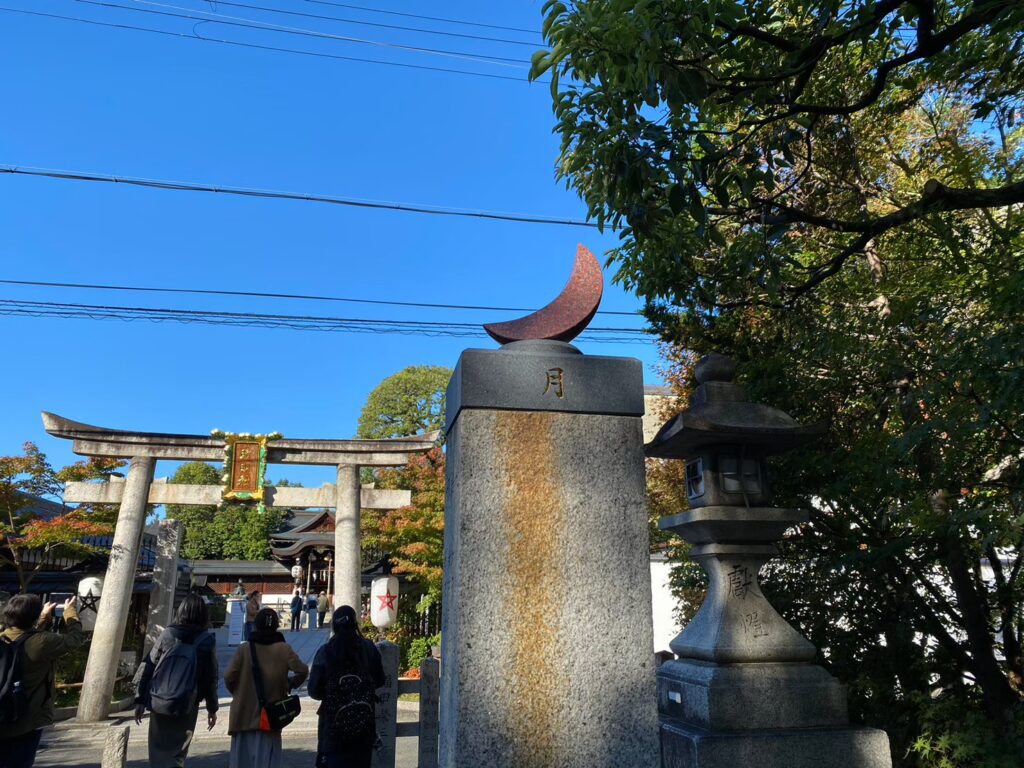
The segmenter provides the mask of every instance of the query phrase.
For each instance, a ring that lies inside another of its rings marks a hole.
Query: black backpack
[[[327,671],[328,677],[323,707],[326,717],[327,735],[332,742],[349,742],[373,733],[375,729],[377,696],[374,683],[367,674],[352,670],[342,670],[328,657]]]
[[[198,677],[198,658],[196,646],[208,633],[204,632],[190,641],[184,641],[175,637],[175,645],[160,657],[150,682],[149,694],[150,710],[156,714],[174,716],[185,716],[195,706],[197,699]]]
[[[28,712],[29,694],[22,680],[23,652],[23,644],[32,633],[26,632],[14,642],[10,642],[6,638],[0,641],[0,724],[11,724],[19,720]]]

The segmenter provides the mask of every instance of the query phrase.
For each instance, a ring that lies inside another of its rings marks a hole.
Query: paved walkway
[[[311,666],[316,650],[330,639],[330,629],[326,627],[322,629],[305,629],[294,632],[286,630],[282,633],[288,643],[307,666]],[[237,646],[218,645],[217,652],[220,674],[220,678],[218,695],[221,701],[230,697],[223,679],[224,672],[237,650]],[[299,690],[303,694],[305,690],[305,683]]]

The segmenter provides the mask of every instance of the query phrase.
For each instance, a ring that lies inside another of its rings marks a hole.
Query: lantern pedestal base
[[[835,727],[842,728],[848,725],[845,688],[822,668],[809,664],[768,663],[723,665],[693,660],[681,660],[664,663],[657,671],[659,713],[663,721],[674,721],[692,727],[714,731],[746,731],[751,730]]]
[[[823,728],[735,731],[707,731],[682,724],[663,721],[660,726],[663,768],[735,768],[739,766],[757,766],[767,768],[890,768],[891,762],[887,735],[882,731],[866,728]]]

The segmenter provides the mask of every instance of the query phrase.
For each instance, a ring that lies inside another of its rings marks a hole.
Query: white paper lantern
[[[392,625],[397,619],[398,608],[399,586],[398,579],[393,576],[375,578],[372,583],[370,596],[371,618],[373,625],[379,628],[384,628]]]
[[[77,586],[79,618],[85,631],[92,631],[95,626],[97,614],[99,599],[102,594],[104,581],[102,577],[90,576],[81,580]]]

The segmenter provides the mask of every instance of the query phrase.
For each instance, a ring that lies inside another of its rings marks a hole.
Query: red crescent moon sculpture
[[[600,264],[592,253],[584,245],[579,245],[572,274],[559,296],[543,308],[527,316],[511,321],[487,324],[482,326],[492,338],[502,344],[515,341],[548,339],[569,342],[586,328],[598,309],[603,293],[603,275]]]

